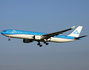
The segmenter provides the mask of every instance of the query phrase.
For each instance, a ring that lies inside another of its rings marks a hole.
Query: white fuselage
[[[10,35],[6,34],[8,35],[4,34],[5,36],[14,38],[27,39],[31,39],[32,40],[34,35],[22,34],[14,34]],[[76,40],[74,39],[70,39],[60,38],[52,37],[48,39],[47,38],[47,42],[70,42]],[[41,40],[39,39],[35,39],[34,41]],[[41,35],[37,35],[35,36],[39,36]]]

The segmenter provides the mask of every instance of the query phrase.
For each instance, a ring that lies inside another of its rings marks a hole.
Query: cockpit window
[[[6,30],[2,31],[5,32],[6,32]]]

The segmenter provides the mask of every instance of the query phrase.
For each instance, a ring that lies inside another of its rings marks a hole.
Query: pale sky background
[[[81,35],[89,35],[89,0],[0,0],[0,32],[4,30],[5,29],[12,29],[25,30],[29,31],[42,32],[49,33],[66,29],[71,27],[75,25],[76,27],[80,25],[84,26],[83,27],[83,31],[82,29]],[[89,70],[89,37],[87,37],[77,41],[65,43],[49,43],[49,45],[47,46],[42,43],[43,45],[43,47],[41,48],[35,44],[37,44],[37,42],[30,43],[28,44],[24,44],[22,39],[19,39],[11,38],[11,41],[9,42],[7,37],[0,35],[0,70]],[[65,33],[66,35],[71,33],[72,31],[72,30]]]

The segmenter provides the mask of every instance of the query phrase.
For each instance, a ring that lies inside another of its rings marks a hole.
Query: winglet
[[[73,29],[76,27],[74,26],[72,27],[70,28]]]

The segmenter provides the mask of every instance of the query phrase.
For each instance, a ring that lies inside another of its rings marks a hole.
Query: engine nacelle
[[[34,42],[32,40],[28,39],[23,39],[23,43],[27,43]]]

